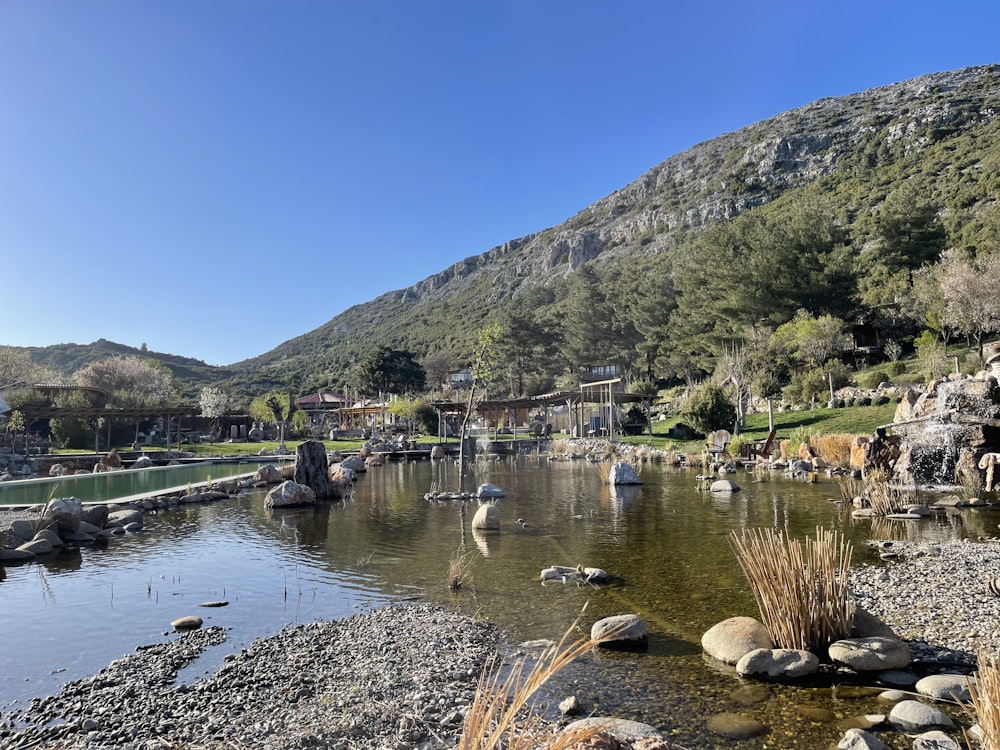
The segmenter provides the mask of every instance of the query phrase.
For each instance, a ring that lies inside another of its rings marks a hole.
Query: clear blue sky
[[[0,0],[0,344],[24,346],[109,340],[226,364],[260,354],[381,293],[409,285],[508,240],[557,224],[689,146],[807,103],[942,70],[1000,62],[1000,3],[880,2],[592,0],[353,0]]]

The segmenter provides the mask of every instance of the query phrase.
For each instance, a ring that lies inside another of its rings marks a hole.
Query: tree
[[[705,434],[720,429],[730,429],[734,427],[737,417],[736,409],[719,384],[712,382],[707,382],[696,388],[687,401],[683,409],[682,418],[698,431]]]
[[[139,408],[165,406],[177,397],[172,375],[166,367],[154,361],[133,356],[113,356],[89,364],[77,371],[72,378],[78,385],[102,389],[109,394],[109,405],[120,408]]]
[[[418,392],[425,388],[426,378],[425,371],[410,352],[392,349],[385,346],[378,346],[367,354],[360,363],[357,375],[359,389],[370,397],[378,396],[383,397],[391,393],[401,395]]]
[[[496,343],[500,335],[500,326],[496,323],[492,323],[477,331],[477,345],[476,354],[471,368],[473,377],[472,385],[469,390],[467,404],[460,432],[459,468],[458,488],[460,492],[464,482],[465,468],[465,446],[468,435],[468,428],[471,418],[472,410],[478,385],[492,377],[497,361]]]
[[[945,248],[947,236],[939,217],[940,207],[915,193],[913,188],[907,186],[887,196],[876,218],[876,240],[858,255],[858,272],[861,301],[869,307],[887,306],[891,310],[903,304],[912,291],[914,271],[927,264],[936,262]]]
[[[819,368],[829,359],[845,349],[848,341],[844,322],[830,315],[815,316],[804,310],[799,310],[791,321],[778,327],[770,338],[770,348],[776,355],[789,357],[795,366],[804,366],[810,369]]]
[[[980,360],[980,366],[984,366],[983,340],[986,335],[1000,331],[1000,254],[994,253],[981,258],[965,261],[958,251],[950,250],[943,255],[939,277],[940,294],[944,302],[942,322],[973,341]]]
[[[222,419],[237,409],[239,405],[237,399],[227,390],[217,387],[207,387],[202,389],[199,401],[201,414],[205,417],[212,420],[214,434],[222,435]]]
[[[250,406],[250,414],[252,418],[263,423],[276,425],[279,430],[279,441],[282,447],[284,446],[286,424],[295,409],[295,404],[290,394],[279,391],[273,390],[253,399]]]

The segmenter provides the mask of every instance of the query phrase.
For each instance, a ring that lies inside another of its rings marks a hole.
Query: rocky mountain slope
[[[350,366],[378,344],[407,349],[419,356],[443,351],[462,361],[470,357],[475,331],[499,311],[518,303],[519,293],[532,284],[551,287],[554,305],[559,305],[560,283],[587,261],[631,276],[654,259],[680,257],[705,227],[777,201],[805,200],[811,195],[832,196],[845,207],[846,221],[863,223],[885,197],[888,187],[908,180],[950,211],[952,227],[986,225],[1000,216],[1000,137],[1000,64],[933,74],[839,98],[825,98],[705,142],[673,156],[561,224],[508,242],[463,260],[405,289],[392,291],[340,313],[325,324],[256,357],[219,370],[196,362],[169,362],[197,383],[227,378],[250,391],[281,384],[305,389],[340,383]],[[70,362],[72,352],[59,352],[60,370]],[[44,350],[32,350],[33,357],[45,359]]]

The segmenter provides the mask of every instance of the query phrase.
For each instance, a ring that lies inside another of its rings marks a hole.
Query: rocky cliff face
[[[1000,112],[1000,64],[933,74],[848,96],[820,100],[700,144],[665,160],[634,181],[583,210],[558,226],[508,242],[468,258],[408,288],[392,292],[342,313],[325,325],[243,365],[266,367],[299,355],[302,344],[319,341],[329,348],[362,334],[377,340],[379,326],[392,319],[398,326],[392,337],[399,339],[408,315],[448,301],[510,299],[526,284],[544,283],[568,274],[587,261],[613,263],[669,251],[682,236],[776,199],[786,192],[832,175],[845,163],[876,165],[890,153],[895,156],[917,153],[947,135],[993,121]]]

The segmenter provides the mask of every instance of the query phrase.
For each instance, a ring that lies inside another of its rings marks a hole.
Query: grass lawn
[[[848,434],[855,435],[873,435],[877,426],[891,423],[897,406],[891,403],[882,406],[848,407],[837,409],[820,408],[811,410],[774,412],[776,440],[787,438],[794,432],[815,435]],[[668,436],[668,430],[681,420],[679,416],[659,422],[654,422],[652,438],[647,434],[622,438],[622,441],[637,445],[649,445],[661,449],[673,449],[687,453],[698,453],[704,448],[704,440],[680,441]],[[765,441],[768,435],[768,417],[765,412],[747,415],[746,425],[741,429],[740,435],[749,442]]]

